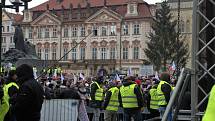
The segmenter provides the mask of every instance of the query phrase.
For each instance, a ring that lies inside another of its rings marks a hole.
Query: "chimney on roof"
[[[79,2],[78,7],[78,11],[77,18],[80,19],[81,17],[81,4]]]
[[[47,4],[46,7],[49,12],[49,4]]]
[[[65,11],[64,10],[64,6],[63,5],[61,6],[62,10],[61,18],[63,21],[64,17],[64,13]]]
[[[87,10],[91,16],[91,5],[87,0],[87,7],[86,5]]]
[[[105,0],[104,1],[104,8],[107,4],[107,1]]]
[[[73,8],[73,4],[71,3],[70,2],[70,6],[69,10],[70,8],[69,17],[70,21],[72,18],[72,14],[73,10],[72,12]]]

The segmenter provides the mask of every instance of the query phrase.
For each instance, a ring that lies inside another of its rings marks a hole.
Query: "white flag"
[[[159,76],[157,71],[156,70],[155,77],[158,81],[159,80]]]
[[[176,66],[174,60],[171,67],[171,68],[173,71],[176,70]]]
[[[83,80],[85,80],[84,76],[81,72],[79,77]]]
[[[118,74],[116,74],[116,81],[119,81],[121,84],[121,80]]]
[[[127,76],[132,76],[132,71],[130,67],[129,68],[127,74]]]
[[[62,73],[61,74],[61,83],[63,83],[64,79],[64,77]]]

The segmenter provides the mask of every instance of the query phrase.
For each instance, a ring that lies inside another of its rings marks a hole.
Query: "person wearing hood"
[[[134,121],[140,121],[142,120],[141,109],[143,107],[144,101],[142,92],[140,88],[134,81],[135,78],[133,77],[126,77],[124,81],[122,86],[120,87],[119,100],[120,106],[122,106],[124,110],[124,121],[131,121],[131,117],[133,117]]]
[[[44,96],[44,92],[42,87],[34,78],[33,72],[33,68],[30,66],[26,64],[23,64],[16,69],[17,72],[18,82],[20,84],[20,88],[15,105],[15,110],[16,120],[19,121],[39,121],[40,119],[40,114],[43,102]]]
[[[19,87],[16,82],[17,77],[16,72],[15,70],[10,70],[12,71],[9,71],[8,77],[6,82],[5,83],[3,90],[4,90],[4,96],[3,100],[4,99],[3,103],[0,108],[4,110],[1,110],[0,113],[0,120],[4,119],[4,121],[14,121],[15,119],[14,110],[13,110],[15,99],[16,101],[17,92],[18,94]],[[5,114],[5,118],[4,116]]]
[[[117,119],[117,113],[119,106],[119,100],[118,98],[119,94],[119,90],[117,86],[117,81],[115,80],[109,83],[109,88],[107,92],[106,93],[103,105],[103,109],[107,110],[106,111],[105,114],[104,121],[116,121]]]

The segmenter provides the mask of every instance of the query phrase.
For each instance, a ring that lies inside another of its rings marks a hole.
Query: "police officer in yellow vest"
[[[170,84],[170,74],[169,74],[165,72],[161,74],[159,85],[158,84],[157,91],[158,97],[159,103],[158,101],[160,116],[162,117],[164,113],[170,99],[170,96],[173,89],[171,85]],[[168,116],[168,121],[171,121],[172,119],[171,112]]]
[[[214,117],[215,107],[215,102],[214,104],[215,100],[214,102],[215,98],[215,85],[214,85],[211,90],[210,95],[207,106],[207,109],[206,110],[202,121],[214,121],[215,115]]]
[[[60,76],[62,72],[62,71],[61,67],[57,67],[57,75]]]
[[[11,109],[14,107],[15,103],[15,99],[18,92],[19,87],[16,83],[16,77],[17,79],[16,72],[15,70],[11,70],[9,73],[8,79],[7,80],[3,88],[4,92],[4,94],[0,107],[0,121],[10,121],[15,119],[15,114],[13,110]]]
[[[159,102],[158,98],[157,89],[159,82],[158,80],[154,78],[153,81],[152,87],[149,91],[149,101],[148,99],[149,103],[149,108],[148,108],[150,112],[150,118],[153,118],[161,116],[160,115],[158,108],[159,110],[158,100]]]
[[[102,102],[104,101],[104,93],[103,84],[102,86],[104,79],[101,75],[101,77],[98,77],[91,85],[90,89],[91,89],[90,93],[91,101],[91,107],[95,108],[96,111],[94,117],[93,117],[95,121],[99,119],[100,115],[100,110],[102,106]]]
[[[110,83],[108,84],[109,88],[105,95],[105,99],[103,104],[103,108],[106,110],[105,113],[105,117],[104,121],[116,121],[117,119],[117,113],[119,106],[119,98],[118,100],[119,94],[119,90],[117,86],[117,80],[113,80],[112,82],[108,82]]]
[[[16,70],[16,69],[15,65],[12,65],[10,69],[11,70]]]
[[[121,106],[123,107],[124,111],[124,121],[131,121],[131,119],[129,118],[133,117],[134,121],[142,121],[141,108],[142,108],[144,104],[143,95],[141,90],[138,85],[134,82],[135,78],[133,77],[126,77],[124,80],[123,84],[120,88],[119,101]]]

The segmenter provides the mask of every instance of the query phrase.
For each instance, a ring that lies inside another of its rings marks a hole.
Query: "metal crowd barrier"
[[[52,99],[50,100],[45,100],[42,107],[41,114],[41,121],[77,121],[78,118],[79,100],[69,99]],[[156,117],[152,119],[148,119],[150,118],[148,117],[150,113],[147,109],[146,107],[145,107],[142,113],[143,119],[145,121],[151,121],[160,119],[160,117]],[[178,118],[180,120],[186,120],[190,119],[190,111],[182,110],[179,111],[180,115],[181,114]],[[117,113],[117,121],[124,121],[123,116],[123,109],[121,108],[120,107]],[[94,119],[94,121],[104,121],[104,118],[105,110],[101,110],[100,113],[100,119]],[[95,109],[90,107],[86,106],[87,113],[92,114],[93,114],[97,111]],[[184,115],[185,112],[186,115]]]
[[[49,100],[45,100],[42,107],[41,114],[41,120],[39,121],[77,121],[78,115],[79,100],[67,99],[53,99]]]

